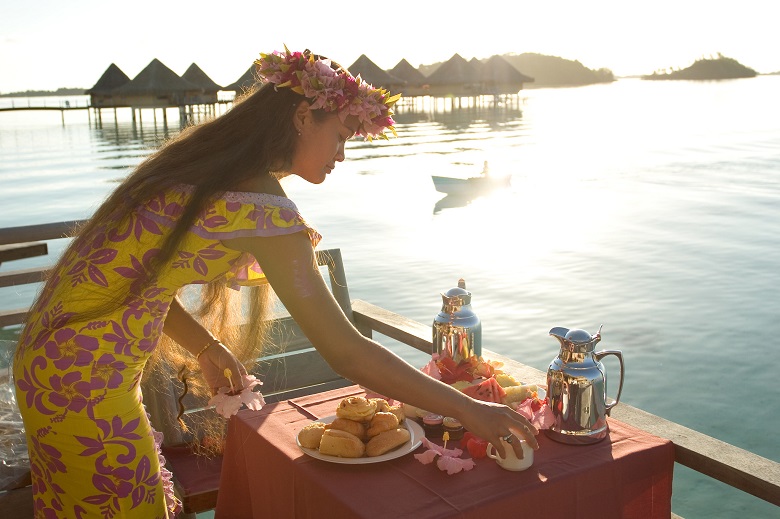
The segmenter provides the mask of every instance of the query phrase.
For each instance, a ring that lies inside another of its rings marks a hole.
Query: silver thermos
[[[464,279],[460,279],[457,286],[442,294],[442,309],[435,318],[433,324],[433,352],[449,356],[456,362],[473,356],[481,356],[482,351],[481,342],[481,323],[471,306],[471,292],[467,291]]]
[[[547,373],[547,397],[555,422],[544,432],[551,438],[557,441],[570,444],[590,444],[603,440],[607,435],[609,430],[607,418],[611,410],[619,401],[623,386],[624,366],[622,352],[618,350],[610,350],[594,351],[596,345],[601,339],[601,326],[594,336],[582,329],[569,329],[561,327],[554,327],[548,333],[560,341],[560,353],[550,364]],[[607,374],[601,359],[609,355],[617,356],[620,364],[620,377],[616,400],[612,401],[606,395]]]

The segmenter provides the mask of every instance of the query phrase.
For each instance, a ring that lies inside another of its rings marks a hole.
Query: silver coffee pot
[[[557,441],[570,444],[592,444],[604,439],[608,433],[607,417],[612,409],[619,401],[622,390],[624,375],[624,363],[621,351],[613,350],[594,351],[596,345],[601,339],[601,326],[595,335],[590,335],[586,330],[555,327],[548,333],[559,340],[561,348],[559,354],[550,364],[547,372],[548,400],[554,419],[553,425],[544,432],[551,438]],[[620,381],[616,399],[608,404],[606,395],[607,379],[605,368],[600,359],[609,355],[614,355],[620,360]]]
[[[457,286],[442,294],[442,309],[434,319],[433,326],[433,352],[447,355],[457,362],[473,355],[481,356],[481,322],[479,318],[474,312],[471,305],[472,293],[466,290],[465,280],[460,279]]]

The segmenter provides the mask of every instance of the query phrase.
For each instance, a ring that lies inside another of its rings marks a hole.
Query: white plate
[[[399,447],[384,454],[379,456],[355,458],[345,458],[321,454],[317,449],[311,449],[302,447],[296,435],[296,443],[301,450],[306,454],[314,458],[334,463],[347,464],[367,464],[383,462],[400,457],[412,452],[420,446],[425,435],[421,426],[412,420],[405,419],[401,426],[407,428],[410,433],[410,439]],[[321,419],[316,421],[327,424],[332,422],[337,417],[333,415]]]

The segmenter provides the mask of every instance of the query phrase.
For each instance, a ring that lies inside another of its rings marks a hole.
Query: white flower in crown
[[[385,134],[386,129],[396,135],[392,108],[402,94],[391,96],[388,91],[373,86],[343,69],[334,69],[331,60],[316,57],[308,51],[300,52],[290,52],[285,45],[284,53],[278,51],[268,54],[260,53],[260,59],[255,61],[258,74],[265,82],[274,84],[276,88],[289,88],[311,100],[311,108],[338,113],[342,120],[351,115],[357,117],[360,124],[357,134],[365,136],[369,141],[377,137],[388,138]]]

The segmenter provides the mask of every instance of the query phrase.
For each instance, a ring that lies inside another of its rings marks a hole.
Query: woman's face
[[[322,183],[327,175],[335,168],[335,163],[343,161],[345,157],[344,152],[345,142],[354,136],[358,128],[358,121],[356,117],[349,115],[343,123],[337,114],[329,114],[323,119],[318,120],[314,118],[312,112],[307,109],[299,109],[296,113],[296,127],[300,133],[294,153],[290,172],[299,176],[310,183],[317,184]]]

